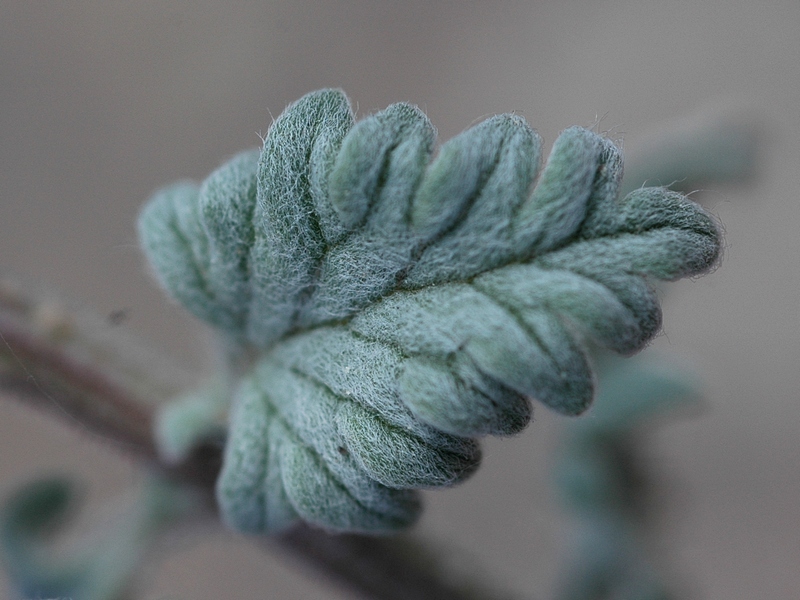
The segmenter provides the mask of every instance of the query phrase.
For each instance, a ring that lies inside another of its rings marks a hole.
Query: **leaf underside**
[[[622,172],[621,152],[608,140],[578,126],[565,130],[556,141],[540,172],[541,140],[522,118],[510,114],[492,117],[445,143],[433,157],[435,131],[419,108],[399,103],[355,123],[346,96],[334,89],[308,94],[287,108],[271,127],[262,149],[240,153],[198,185],[185,181],[158,192],[142,212],[139,228],[142,244],[160,282],[176,300],[238,344],[260,349],[260,359],[235,396],[224,465],[216,490],[225,521],[244,532],[275,532],[299,518],[330,529],[381,532],[408,526],[420,513],[416,489],[453,485],[473,473],[480,458],[477,436],[515,434],[529,423],[532,398],[564,414],[579,414],[593,397],[593,377],[583,345],[587,338],[624,355],[639,351],[659,330],[662,316],[650,279],[670,280],[701,273],[713,266],[720,249],[715,221],[683,196],[664,188],[642,188],[617,201]]]

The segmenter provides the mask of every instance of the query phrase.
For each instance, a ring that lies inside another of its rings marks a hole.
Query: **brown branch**
[[[378,538],[347,534],[330,535],[306,526],[298,526],[274,540],[280,550],[289,551],[301,561],[319,570],[331,581],[348,589],[359,597],[386,600],[508,600],[518,597],[484,581],[483,573],[467,573],[444,564],[439,553],[415,537],[408,535],[391,538]]]
[[[142,363],[141,356],[153,356],[152,352],[130,352],[121,336],[98,335],[109,326],[96,317],[67,310],[63,302],[53,300],[52,295],[38,296],[7,280],[0,279],[0,391],[9,392],[35,407],[43,409],[133,456],[172,480],[200,490],[213,502],[213,486],[221,464],[221,448],[212,446],[201,447],[184,463],[176,467],[160,462],[151,432],[156,404],[180,390],[180,384],[167,381],[157,367],[178,377],[179,370],[165,367],[163,359]],[[439,564],[434,553],[420,541],[407,536],[389,539],[352,535],[333,535],[305,526],[298,526],[279,536],[263,539],[263,545],[294,557],[335,583],[362,597],[380,600],[465,600],[510,598],[507,594],[486,589],[484,584],[472,582],[476,574],[454,573]]]
[[[0,370],[0,385],[4,390],[14,392],[39,408],[55,412],[72,423],[135,453],[150,462],[158,458],[151,438],[152,414],[144,408],[143,402],[133,399],[127,391],[114,384],[105,374],[77,361],[62,349],[35,335],[0,313],[0,355],[3,359],[3,366]]]

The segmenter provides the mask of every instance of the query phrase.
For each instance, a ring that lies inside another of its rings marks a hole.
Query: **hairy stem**
[[[0,317],[0,355],[3,361],[0,371],[0,384],[4,390],[13,392],[39,407],[59,413],[81,427],[101,437],[106,438],[150,461],[157,457],[150,436],[152,415],[125,390],[116,385],[105,374],[77,361],[47,340],[37,336],[4,315]]]

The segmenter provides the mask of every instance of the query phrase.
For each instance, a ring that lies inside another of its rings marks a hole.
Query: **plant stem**
[[[178,467],[161,463],[152,434],[153,414],[158,403],[177,393],[185,383],[182,371],[166,365],[163,359],[141,360],[155,354],[138,349],[117,330],[108,335],[109,324],[96,316],[66,308],[66,304],[49,293],[25,289],[12,280],[0,277],[0,391],[46,411],[132,456],[170,480],[192,487],[207,496],[214,517],[213,488],[221,463],[221,448],[210,446],[200,448]],[[511,598],[510,594],[486,589],[483,582],[470,582],[469,574],[455,574],[438,564],[435,552],[410,536],[379,538],[354,535],[334,535],[306,526],[298,526],[277,537],[264,538],[262,546],[293,556],[360,597],[381,600],[466,600]],[[171,373],[177,381],[168,381],[163,373]]]
[[[105,374],[75,360],[56,346],[30,332],[0,313],[0,352],[3,362],[0,372],[0,386],[6,391],[10,391],[39,407],[55,412],[90,432],[133,452],[149,462],[157,459],[150,435],[152,416],[141,403],[136,401],[123,389],[114,384]]]

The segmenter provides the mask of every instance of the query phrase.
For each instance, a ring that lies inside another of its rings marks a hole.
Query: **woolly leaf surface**
[[[582,413],[593,399],[594,377],[583,347],[586,337],[624,355],[639,351],[659,331],[662,314],[649,281],[696,275],[712,267],[720,251],[716,224],[695,204],[665,188],[642,188],[617,201],[622,174],[622,155],[610,141],[577,126],[561,133],[540,173],[541,140],[520,116],[499,114],[471,128],[434,150],[435,131],[420,109],[400,102],[355,123],[345,95],[327,89],[301,98],[276,119],[257,158],[251,151],[234,158],[198,186],[183,184],[158,193],[139,219],[143,245],[160,281],[177,300],[240,344],[256,350],[260,357],[237,391],[218,496],[226,521],[242,531],[274,531],[298,517],[334,530],[388,531],[410,524],[420,508],[414,489],[452,485],[471,475],[480,460],[476,437],[517,433],[529,422],[534,399],[564,414]]]

